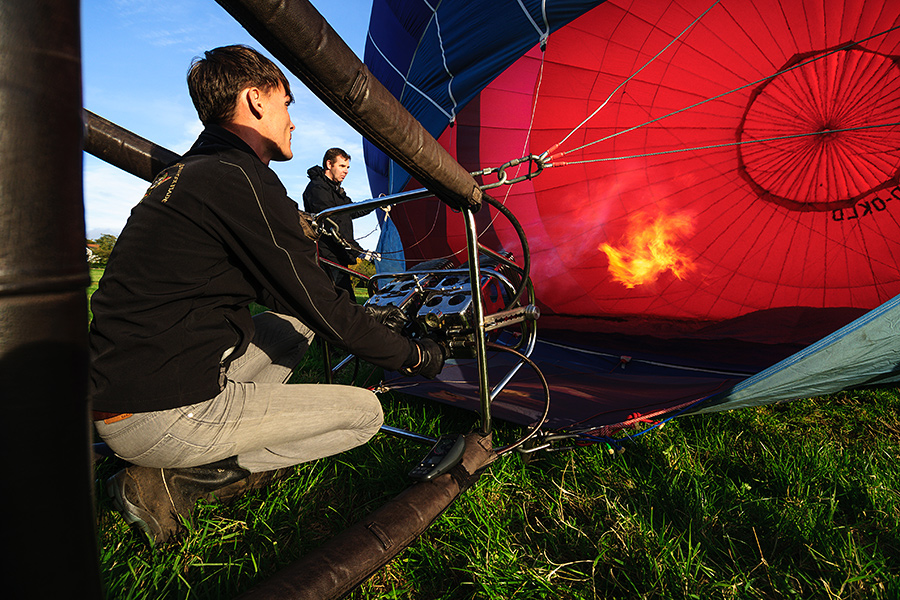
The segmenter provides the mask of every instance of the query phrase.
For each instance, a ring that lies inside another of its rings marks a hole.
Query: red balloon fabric
[[[692,330],[757,312],[796,307],[872,309],[900,292],[900,2],[849,0],[697,0],[636,2],[608,0],[551,35],[544,51],[537,45],[507,69],[462,110],[439,140],[471,171],[530,155],[544,155],[547,165],[534,179],[491,190],[491,195],[511,208],[529,236],[536,293],[544,314],[569,315]],[[459,254],[465,246],[461,219],[448,217],[446,207],[436,202],[409,204],[392,214],[411,259]],[[478,216],[485,238],[520,254],[513,228],[486,208]],[[524,163],[507,171],[510,178],[526,173],[535,163]],[[757,332],[747,328],[736,336],[753,337]]]

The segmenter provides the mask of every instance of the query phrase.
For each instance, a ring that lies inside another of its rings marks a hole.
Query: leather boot
[[[229,504],[246,493],[255,490],[264,488],[274,482],[284,479],[294,472],[294,467],[287,467],[274,470],[254,473],[243,479],[236,481],[205,495],[203,498],[210,502],[217,502],[223,504]]]
[[[143,530],[154,544],[164,543],[181,530],[181,519],[189,520],[196,500],[239,480],[247,478],[251,473],[238,465],[235,456],[211,464],[194,467],[167,469],[131,466],[119,472],[107,481],[107,490],[116,508],[128,523],[136,525]]]

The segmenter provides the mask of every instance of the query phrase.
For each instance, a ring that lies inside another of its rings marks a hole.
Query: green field
[[[453,599],[766,598],[900,598],[900,395],[894,388],[862,391],[706,416],[683,417],[626,444],[626,453],[611,456],[598,446],[536,456],[531,462],[514,453],[499,460],[411,546],[349,596],[353,598]],[[123,465],[114,458],[96,463],[99,559],[108,598],[232,598],[254,586],[394,497],[409,484],[406,474],[427,448],[379,433],[369,444],[338,456],[298,466],[291,477],[226,507],[199,503],[190,532],[182,541],[153,549],[114,512],[102,492],[102,481]],[[396,393],[383,396],[387,424],[433,434],[466,431],[477,422],[474,414]],[[294,375],[299,382],[321,378],[320,357],[315,347]],[[516,426],[496,422],[497,443],[510,442],[522,433]]]
[[[90,272],[91,284],[88,289],[87,292],[88,299],[90,300],[91,295],[97,290],[99,281],[105,269],[103,268],[90,268]],[[90,310],[90,304],[89,302],[88,311],[88,320],[92,319],[92,314]]]

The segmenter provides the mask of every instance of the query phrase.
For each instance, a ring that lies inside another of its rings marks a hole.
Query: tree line
[[[109,234],[103,234],[95,239],[86,239],[87,261],[91,266],[106,266],[110,254],[117,240],[116,236]]]
[[[103,234],[95,239],[86,239],[87,257],[87,261],[90,266],[101,267],[105,267],[111,252],[117,240],[117,236],[109,234]],[[375,265],[370,261],[360,258],[352,269],[366,276],[370,277],[375,274]],[[354,277],[352,279],[355,287],[365,287],[365,281],[361,281],[360,278]]]

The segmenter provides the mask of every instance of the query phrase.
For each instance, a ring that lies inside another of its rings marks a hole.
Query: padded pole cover
[[[0,253],[0,396],[3,408],[2,429],[3,485],[0,497],[5,553],[2,563],[4,597],[11,598],[102,597],[96,542],[87,390],[88,328],[86,289],[90,282],[87,269],[82,188],[80,20],[78,0],[32,0],[0,3]]]
[[[414,541],[460,494],[471,486],[497,455],[492,449],[491,437],[474,433],[466,435],[466,446],[461,463],[452,470],[429,481],[414,484],[394,499],[332,539],[314,553],[300,559],[247,593],[240,596],[240,600],[326,600],[340,597],[356,587]]]
[[[84,150],[96,157],[148,182],[152,181],[156,174],[169,164],[179,159],[180,155],[165,148],[157,145],[85,109],[83,113],[84,137]]]

